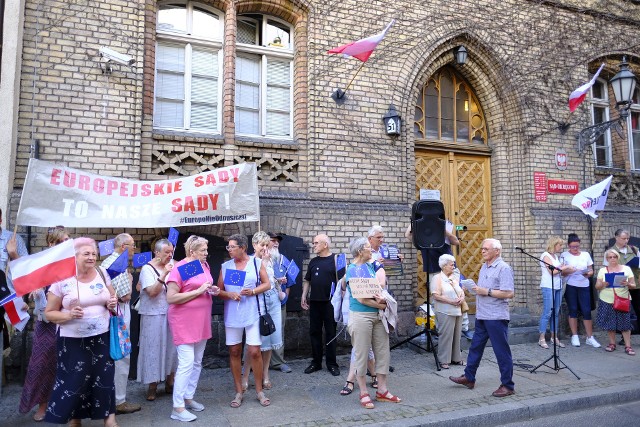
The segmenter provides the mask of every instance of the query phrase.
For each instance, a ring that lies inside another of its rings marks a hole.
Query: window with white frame
[[[238,16],[236,47],[237,51],[236,66],[235,121],[236,133],[241,135],[282,138],[292,138],[292,114],[293,42],[291,26],[283,21],[263,15],[246,14]]]
[[[154,127],[173,130],[196,131],[211,133],[220,133],[221,111],[222,41],[223,33],[223,16],[221,12],[201,4],[189,1],[185,2],[172,1],[160,4],[157,16],[157,36],[155,82]]]
[[[630,113],[627,124],[628,131],[630,158],[631,170],[640,171],[640,92],[640,88],[636,87],[633,97],[633,103],[630,109]]]
[[[609,101],[607,89],[607,82],[599,78],[591,88],[591,110],[592,124],[598,124],[609,120]],[[613,167],[612,156],[611,133],[608,129],[606,132],[595,141],[594,147],[595,165],[598,167]]]

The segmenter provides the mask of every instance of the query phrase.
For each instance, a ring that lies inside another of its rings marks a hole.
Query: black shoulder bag
[[[259,300],[257,294],[256,297],[259,315],[259,328],[261,336],[268,336],[274,333],[276,329],[275,323],[274,323],[272,318],[268,312],[261,314],[259,304]],[[254,268],[256,271],[256,288],[260,283],[260,276],[257,267],[256,261],[254,256]],[[267,306],[266,303],[266,298],[263,292],[263,299],[265,306],[265,311]]]

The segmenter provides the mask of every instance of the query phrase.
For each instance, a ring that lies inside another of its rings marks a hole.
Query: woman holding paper
[[[607,330],[609,343],[605,349],[608,352],[612,352],[616,349],[615,338],[616,329],[621,331],[624,340],[625,350],[626,354],[633,356],[635,352],[631,346],[630,340],[631,326],[629,310],[625,311],[619,311],[614,309],[614,302],[615,298],[630,299],[629,289],[635,289],[636,286],[633,273],[629,267],[619,263],[620,257],[619,253],[612,249],[605,251],[605,257],[609,265],[600,269],[597,276],[596,289],[600,290],[596,319],[598,326],[604,330]],[[616,278],[620,275],[621,279]]]
[[[44,419],[47,406],[52,390],[55,378],[56,368],[56,324],[49,322],[45,319],[44,312],[46,305],[46,292],[48,288],[43,288],[31,293],[30,297],[35,301],[34,315],[36,315],[33,338],[33,345],[21,398],[19,410],[23,414],[28,412],[37,404],[38,408],[32,419],[38,423]],[[63,226],[57,226],[48,230],[46,237],[48,246],[52,247],[70,239]]]
[[[271,286],[266,268],[261,259],[247,254],[248,242],[247,237],[241,234],[235,234],[230,237],[226,248],[231,259],[222,264],[217,286],[222,290],[220,296],[225,299],[224,310],[224,315],[226,343],[229,348],[230,360],[230,365],[236,393],[229,406],[237,409],[242,403],[244,390],[241,383],[242,351],[243,332],[246,334],[246,344],[248,348],[248,354],[254,374],[257,398],[262,406],[270,406],[270,401],[263,392],[263,366],[260,349],[261,343],[257,295],[270,290]]]
[[[374,409],[374,404],[367,390],[366,379],[367,364],[369,348],[372,348],[375,358],[375,372],[378,382],[378,389],[376,393],[376,400],[398,403],[402,400],[389,392],[387,386],[387,379],[390,359],[389,336],[377,311],[386,309],[387,303],[381,293],[386,282],[386,278],[381,264],[376,262],[370,264],[371,256],[371,245],[365,237],[354,239],[350,245],[350,251],[353,257],[353,262],[347,267],[346,278],[346,286],[349,293],[350,308],[348,326],[348,330],[355,353],[355,360],[356,378],[360,392],[360,404],[367,409]],[[359,293],[356,289],[351,290],[351,281],[356,278],[365,278],[374,279],[380,290],[374,297],[364,298],[357,298],[352,295]]]
[[[115,387],[114,383],[115,367],[114,361],[110,358],[109,311],[115,310],[117,299],[109,277],[104,269],[96,266],[97,248],[94,239],[82,237],[74,239],[76,255],[76,276],[53,284],[49,290],[45,318],[58,326],[56,377],[45,417],[45,422],[78,427],[84,418],[103,419],[105,427],[117,427],[115,417]]]
[[[167,317],[169,306],[167,299],[167,289],[166,280],[174,266],[171,262],[174,251],[174,245],[167,239],[163,238],[156,242],[154,248],[155,257],[141,269],[139,282],[141,286],[139,313],[141,317],[140,326],[139,351],[137,370],[137,381],[148,385],[146,400],[151,401],[156,400],[156,391],[158,382],[165,381],[165,393],[172,395],[175,370],[177,365],[177,354]]]
[[[262,357],[263,371],[263,378],[262,382],[264,390],[269,390],[273,387],[269,377],[269,367],[271,359],[272,350],[276,350],[283,346],[281,323],[281,306],[280,301],[287,295],[281,291],[279,282],[275,279],[274,270],[269,250],[271,246],[271,239],[269,235],[263,231],[256,232],[251,240],[254,248],[255,256],[260,258],[266,269],[271,288],[263,293],[258,299],[261,314],[268,313],[271,317],[276,327],[275,332],[268,336],[261,336],[261,344],[260,348]],[[242,380],[242,388],[244,392],[248,387],[248,380],[251,369],[246,362]],[[247,358],[248,345],[245,349],[245,362]]]
[[[208,240],[192,234],[185,243],[186,258],[176,264],[166,279],[168,310],[168,318],[174,343],[177,349],[178,363],[174,380],[173,397],[173,408],[171,419],[188,422],[198,418],[188,410],[199,412],[204,410],[204,405],[193,400],[202,367],[202,360],[207,339],[211,338],[211,320],[212,302],[211,295],[219,294],[219,289],[214,284],[207,261],[208,251]]]
[[[562,253],[561,257],[564,261],[567,267],[562,270],[562,275],[565,276],[566,287],[565,296],[567,303],[569,315],[569,325],[572,333],[571,344],[576,347],[580,347],[580,340],[578,334],[578,328],[577,317],[579,308],[583,318],[583,322],[587,337],[585,343],[596,348],[602,347],[592,335],[593,329],[591,314],[591,298],[589,286],[589,279],[593,274],[593,262],[589,253],[580,250],[580,239],[577,234],[572,233],[568,235],[568,246],[569,250]]]
[[[639,251],[637,247],[629,245],[630,235],[629,231],[624,229],[618,229],[615,233],[615,244],[610,248],[616,251],[620,256],[619,264],[624,265],[629,265],[634,275],[634,279],[636,284],[640,283],[640,268],[638,268],[638,261]],[[640,289],[634,289],[629,291],[632,299],[631,304],[636,315],[640,316]],[[606,258],[603,263],[604,267],[608,265]]]
[[[560,342],[556,335],[557,330],[559,323],[559,314],[562,297],[562,281],[561,276],[562,272],[566,267],[558,256],[562,251],[563,241],[561,237],[557,236],[552,236],[548,239],[546,250],[540,257],[541,277],[540,287],[542,292],[543,302],[543,308],[540,319],[539,330],[540,335],[538,345],[543,348],[549,348],[545,336],[548,326],[550,326],[551,334],[551,340],[555,342],[558,347],[565,348],[564,344]],[[548,266],[549,264],[555,267],[552,271]],[[552,316],[552,308],[556,309]]]
[[[459,284],[459,275],[455,274],[455,259],[452,255],[444,254],[439,257],[439,265],[441,272],[434,275],[431,281],[430,292],[433,297],[439,336],[438,347],[438,358],[443,369],[449,369],[449,364],[463,365],[460,344],[462,321],[462,305],[465,298],[464,293]]]

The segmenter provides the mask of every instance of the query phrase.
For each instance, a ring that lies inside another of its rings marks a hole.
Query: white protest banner
[[[599,210],[604,210],[607,199],[612,178],[610,175],[608,178],[577,193],[573,198],[571,204],[582,210],[582,212],[594,218],[598,218],[594,211]]]
[[[381,293],[382,290],[376,278],[358,278],[354,277],[349,279],[349,285],[351,293],[354,298],[372,298],[376,295]]]
[[[112,227],[135,228],[173,227],[259,220],[259,205],[256,164],[252,163],[243,163],[172,180],[140,181],[99,175],[31,158],[25,181],[16,224],[46,227],[62,224],[67,227]]]

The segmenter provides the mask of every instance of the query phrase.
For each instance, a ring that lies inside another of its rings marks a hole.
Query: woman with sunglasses
[[[605,251],[605,258],[609,266],[602,267],[599,271],[597,276],[596,289],[600,290],[597,312],[597,323],[600,328],[607,331],[609,343],[604,349],[608,352],[612,352],[616,350],[615,338],[616,330],[621,331],[623,337],[625,348],[625,353],[634,357],[635,352],[631,346],[630,339],[631,329],[630,314],[629,310],[625,311],[619,311],[614,308],[614,301],[616,297],[629,300],[630,296],[629,290],[636,287],[633,273],[628,266],[619,264],[620,254],[612,249]],[[606,273],[622,273],[622,280],[618,283],[607,282]]]
[[[47,406],[52,390],[56,371],[56,324],[46,320],[44,316],[44,310],[46,306],[46,294],[48,287],[32,292],[29,297],[35,302],[34,314],[36,317],[34,329],[32,351],[29,362],[21,397],[19,412],[24,414],[30,411],[37,404],[38,408],[32,419],[38,423],[44,419]],[[46,240],[48,247],[52,247],[70,239],[63,226],[57,226],[48,230]]]
[[[596,348],[602,347],[593,336],[593,328],[591,314],[591,300],[589,284],[589,279],[593,274],[593,262],[589,253],[580,250],[580,239],[577,234],[572,233],[568,235],[568,251],[563,252],[561,256],[567,266],[562,270],[562,274],[565,278],[566,286],[565,296],[567,303],[569,314],[569,325],[572,333],[571,344],[576,347],[580,347],[580,340],[578,334],[578,328],[577,317],[579,308],[583,317],[583,321],[587,337],[585,343]]]
[[[226,343],[229,349],[230,366],[233,377],[236,395],[229,405],[233,408],[238,408],[242,405],[244,391],[241,383],[242,349],[243,332],[246,334],[247,353],[254,375],[257,398],[262,406],[270,406],[270,401],[263,392],[263,366],[260,348],[262,343],[259,326],[258,302],[256,296],[271,289],[267,270],[259,257],[247,255],[248,241],[247,236],[240,234],[235,234],[230,237],[226,248],[231,259],[222,264],[217,286],[221,289],[220,296],[225,299],[224,308],[224,316]]]
[[[617,229],[614,234],[615,242],[611,249],[615,251],[620,255],[619,264],[623,265],[627,265],[633,258],[638,257],[640,253],[638,248],[629,244],[630,238],[630,232],[625,229]],[[630,289],[631,303],[636,316],[640,317],[640,289]],[[640,268],[630,267],[636,284],[640,283]],[[606,258],[603,263],[604,266],[609,266]],[[624,342],[620,342],[621,345]]]

